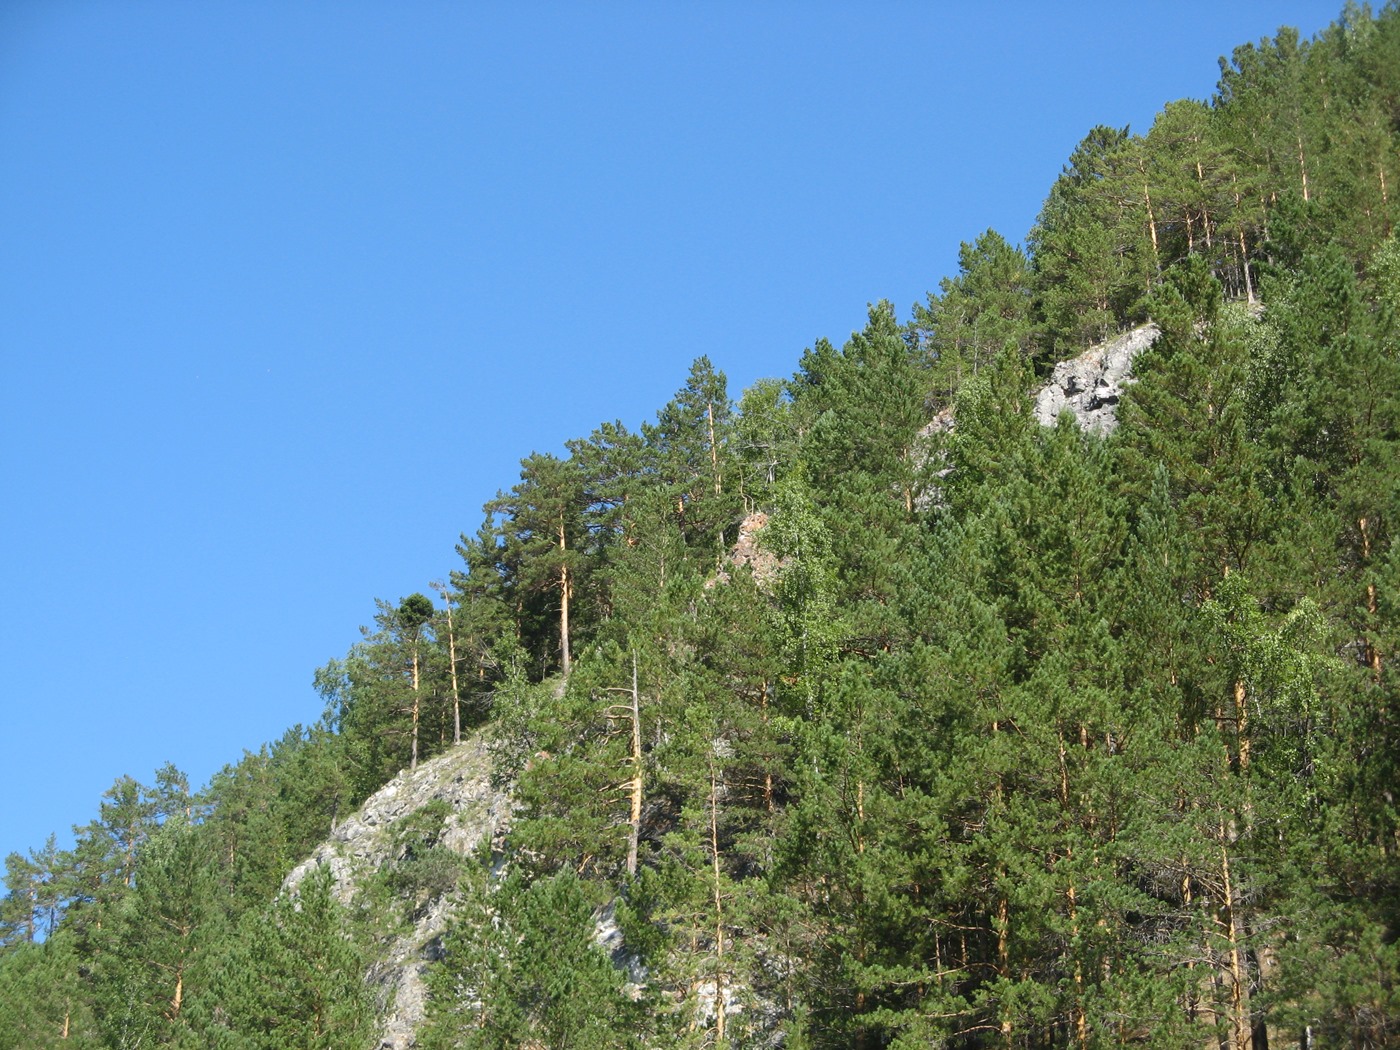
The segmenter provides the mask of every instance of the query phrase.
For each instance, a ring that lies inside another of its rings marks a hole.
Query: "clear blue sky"
[[[1220,54],[1290,23],[1309,37],[1337,15],[1340,1],[1076,3],[377,3],[6,0],[0,4],[0,457],[3,620],[0,624],[0,856],[94,818],[101,793],[124,772],[146,781],[168,759],[202,785],[218,768],[321,712],[311,673],[354,642],[377,597],[394,600],[448,574],[458,533],[475,531],[483,502],[516,480],[519,459],[617,418],[634,427],[674,394],[694,357],[707,353],[737,392],[762,375],[788,375],[815,337],[846,338],[874,299],[891,298],[903,316],[956,265],[957,246],[990,226],[1020,241],[1072,146],[1097,122],[1145,130],[1166,100],[1210,96]]]

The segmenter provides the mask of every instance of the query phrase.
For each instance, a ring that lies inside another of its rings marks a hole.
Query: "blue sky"
[[[760,376],[791,374],[804,347],[862,326],[867,302],[890,298],[903,316],[955,268],[958,245],[990,226],[1020,241],[1073,145],[1097,122],[1145,130],[1166,100],[1210,96],[1220,54],[1291,24],[1310,37],[1338,14],[1338,3],[918,3],[498,4],[9,0],[0,6],[0,451],[3,620],[0,624],[0,854],[31,849],[96,815],[100,795],[122,773],[145,781],[170,760],[202,785],[222,765],[321,712],[311,673],[355,642],[378,597],[395,600],[450,572],[458,533],[475,531],[483,502],[518,478],[518,461],[616,418],[633,427],[669,400],[701,353],[727,373],[733,396]]]

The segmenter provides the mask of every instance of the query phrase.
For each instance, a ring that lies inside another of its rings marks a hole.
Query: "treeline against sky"
[[[407,598],[381,602],[363,641],[316,672],[326,715],[229,766],[196,794],[170,766],[150,785],[119,779],[69,851],[48,846],[8,857],[0,929],[0,1042],[17,1047],[350,1047],[371,1045],[376,1007],[360,977],[409,902],[454,892],[463,903],[435,971],[427,1046],[753,1046],[824,1047],[1391,1046],[1400,1040],[1400,827],[1396,812],[1400,567],[1400,6],[1352,7],[1311,42],[1288,30],[1235,51],[1210,102],[1170,102],[1147,132],[1092,128],[1055,181],[1023,251],[992,230],[961,248],[960,268],[903,321],[883,302],[841,347],[823,341],[804,352],[792,379],[760,381],[734,401],[707,357],[649,424],[605,423],[558,455],[533,453],[459,546],[457,568]],[[294,902],[277,895],[289,869],[388,778],[480,732],[522,801],[505,879],[441,849],[430,813],[367,901],[349,910],[315,877]],[[1108,438],[1034,424],[1027,395],[1053,363],[1149,318],[1161,327]],[[646,983],[639,991],[590,944],[595,909],[610,901]],[[920,433],[948,407],[956,429]]]

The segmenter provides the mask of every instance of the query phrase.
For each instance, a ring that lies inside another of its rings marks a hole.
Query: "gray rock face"
[[[436,799],[446,802],[452,811],[445,822],[440,844],[463,856],[472,853],[483,841],[501,849],[514,807],[507,791],[492,785],[492,762],[481,738],[475,737],[410,771],[403,771],[365,802],[359,811],[336,828],[331,837],[284,879],[283,892],[295,893],[302,879],[320,864],[331,868],[336,896],[344,904],[353,905],[359,885],[384,864],[396,860],[394,834],[397,823]],[[415,1032],[426,1016],[427,990],[424,973],[440,949],[440,939],[453,913],[451,896],[432,901],[407,933],[395,937],[367,976],[367,981],[378,989],[385,1020],[378,1045],[381,1050],[408,1050],[415,1045]]]
[[[1037,393],[1034,409],[1036,421],[1044,426],[1053,426],[1063,412],[1070,411],[1081,428],[1100,435],[1110,434],[1117,426],[1116,409],[1125,387],[1133,381],[1131,366],[1135,357],[1154,343],[1161,332],[1156,325],[1149,323],[1093,348],[1074,358],[1055,365],[1050,382]]]

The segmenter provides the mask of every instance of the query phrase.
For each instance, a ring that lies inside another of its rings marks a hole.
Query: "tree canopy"
[[[68,851],[50,843],[6,858],[0,925],[0,1038],[25,1047],[372,1046],[374,1004],[362,978],[383,943],[374,917],[344,909],[323,872],[282,893],[285,875],[378,787],[476,733],[485,735],[520,806],[507,857],[448,862],[424,839],[416,890],[457,905],[432,969],[427,1046],[1110,1047],[1394,1046],[1400,1038],[1400,812],[1395,805],[1400,618],[1400,6],[1355,7],[1311,41],[1286,28],[1223,59],[1215,97],[1167,103],[1147,133],[1097,125],[1075,147],[1021,247],[987,229],[907,320],[880,301],[845,342],[816,341],[788,378],[764,379],[734,398],[710,357],[696,359],[674,397],[635,429],[617,421],[522,461],[430,591],[377,602],[359,643],[315,672],[324,716],[233,762],[197,793],[174,767],[116,782]],[[1150,318],[1162,333],[1140,359],[1110,435],[1035,425],[1028,395],[1057,362]],[[604,953],[593,932],[603,914],[620,928],[626,959]]]

